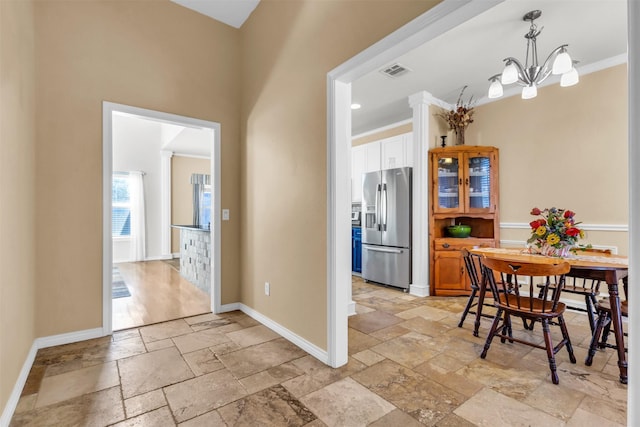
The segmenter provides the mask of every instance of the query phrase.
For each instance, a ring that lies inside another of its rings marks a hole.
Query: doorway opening
[[[103,332],[110,335],[111,331],[220,310],[220,123],[208,121],[103,101]],[[206,285],[194,284],[186,274],[188,266],[180,265],[180,230],[171,225],[193,225],[191,169],[210,183],[208,223],[196,232],[210,244],[205,265],[199,267],[208,273]]]
[[[351,299],[351,257],[349,239],[351,226],[348,214],[351,209],[351,185],[344,185],[351,180],[351,83],[368,73],[380,68],[391,61],[505,0],[494,0],[483,2],[462,2],[446,0],[328,73],[327,77],[328,133],[327,155],[328,161],[328,196],[327,205],[328,227],[327,245],[328,333],[328,363],[334,367],[345,365],[348,359],[348,321],[349,307],[353,306]],[[426,170],[421,170],[419,164],[424,162],[414,161],[413,177],[421,176]],[[414,159],[420,159],[423,153],[418,142],[414,141]],[[415,252],[412,264],[416,265]]]

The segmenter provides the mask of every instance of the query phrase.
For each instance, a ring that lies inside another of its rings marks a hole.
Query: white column
[[[328,195],[327,200],[327,278],[328,340],[327,344],[328,364],[335,369],[348,363],[348,312],[351,305],[351,223],[349,217],[351,209],[350,179],[351,173],[351,85],[334,79],[330,73],[327,77],[327,95],[328,99],[327,122],[328,135],[327,154],[328,173],[327,180]]]
[[[425,91],[421,91],[408,97],[410,107],[413,109],[413,155],[414,159],[413,172],[413,203],[412,244],[412,283],[410,287],[410,294],[423,297],[429,295],[429,270],[428,217],[429,183],[428,174],[429,126],[429,106],[436,101],[431,94]]]
[[[171,174],[172,176],[171,160],[173,153],[172,151],[161,150],[161,236],[161,255],[163,259],[168,259],[172,258],[171,243]]]

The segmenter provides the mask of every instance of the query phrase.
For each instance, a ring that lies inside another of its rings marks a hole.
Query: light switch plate
[[[223,209],[222,212],[222,220],[224,221],[228,221],[229,219],[229,209]]]

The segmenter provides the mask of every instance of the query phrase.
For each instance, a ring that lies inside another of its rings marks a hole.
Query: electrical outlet
[[[266,297],[270,295],[270,284],[269,282],[265,282],[264,289]]]

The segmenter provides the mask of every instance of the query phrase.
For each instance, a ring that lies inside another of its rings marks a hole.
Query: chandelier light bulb
[[[503,85],[510,84],[517,82],[518,78],[518,70],[513,62],[508,62],[503,71],[501,77],[501,81]]]
[[[532,84],[527,86],[523,87],[522,94],[522,99],[531,99],[536,97],[537,95],[537,88],[535,84]]]
[[[576,69],[572,68],[571,70],[563,74],[562,74],[560,83],[561,87],[567,87],[572,86],[578,83],[579,81],[579,75]]]
[[[557,75],[563,74],[569,72],[573,67],[573,62],[570,56],[566,51],[567,50],[563,48],[557,56],[554,61],[552,70],[552,74]]]
[[[488,97],[491,99],[498,98],[502,96],[503,96],[503,87],[498,79],[496,78],[497,79],[493,79],[488,91]]]

